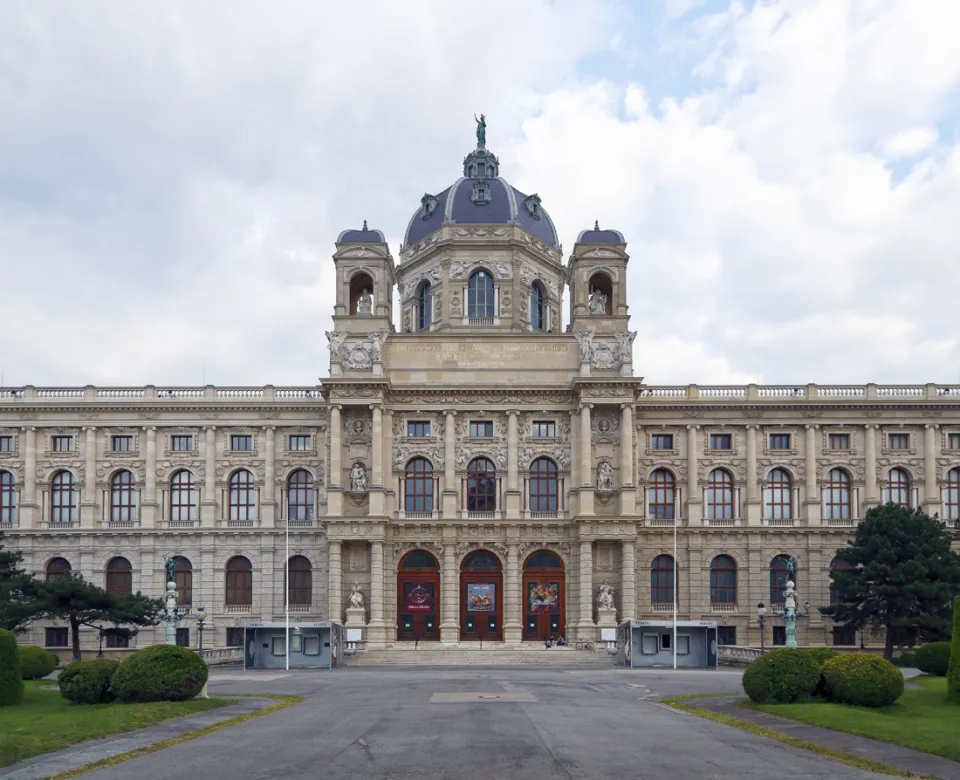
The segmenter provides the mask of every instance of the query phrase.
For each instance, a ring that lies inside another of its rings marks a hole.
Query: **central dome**
[[[507,181],[499,176],[499,163],[495,155],[485,149],[482,143],[463,160],[464,175],[436,196],[428,193],[422,197],[420,206],[410,219],[404,238],[404,247],[412,247],[445,224],[462,225],[517,225],[559,251],[559,242],[552,220],[542,207],[538,194],[526,195],[510,185]]]

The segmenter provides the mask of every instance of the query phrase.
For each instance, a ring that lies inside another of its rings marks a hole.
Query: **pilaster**
[[[595,485],[593,470],[591,413],[594,404],[582,404],[579,409],[580,423],[580,481],[578,515],[592,516],[594,512],[594,489]]]
[[[636,542],[633,538],[621,541],[622,570],[621,575],[621,611],[620,620],[631,620],[637,618],[636,601]]]
[[[459,608],[459,587],[455,545],[455,536],[449,539],[445,538],[443,548],[441,602],[442,607],[441,640],[442,644],[457,644],[459,640],[458,612]]]
[[[457,516],[458,510],[458,492],[456,482],[456,433],[455,426],[456,410],[445,410],[444,452],[444,488],[442,494],[442,515],[444,519],[454,520]]]
[[[808,423],[805,427],[805,500],[806,520],[808,526],[820,526],[822,522],[822,510],[820,497],[818,489],[817,466],[817,459],[819,447],[818,425]]]
[[[40,509],[36,495],[37,480],[36,457],[36,427],[24,427],[24,484],[18,511],[19,517],[19,524],[21,528],[38,528],[40,524]]]
[[[865,497],[861,509],[861,517],[870,507],[879,505],[880,499],[876,470],[876,432],[879,426],[875,424],[866,424],[865,429]]]
[[[621,404],[620,477],[620,515],[635,515],[637,496],[634,468],[634,458],[635,436],[633,417],[633,402]]]
[[[328,490],[328,515],[340,517],[343,513],[343,498],[342,435],[341,406],[335,404],[330,407],[329,414],[329,433],[330,451],[329,455],[330,471],[330,482]]]
[[[699,487],[698,470],[699,425],[687,425],[687,493],[685,505],[688,526],[702,526],[702,498]]]
[[[504,641],[509,644],[522,642],[522,626],[521,589],[519,551],[519,544],[515,542],[508,542],[507,547],[506,591],[504,595],[504,608],[505,612],[504,625]]]
[[[329,575],[328,598],[328,613],[330,621],[343,622],[342,593],[342,542],[338,540],[329,540],[328,545]]]
[[[924,496],[922,504],[924,511],[931,515],[940,511],[942,502],[939,493],[937,483],[936,458],[937,452],[937,433],[939,426],[935,424],[926,424],[924,434]]]
[[[371,648],[385,646],[386,642],[386,627],[384,621],[384,590],[385,586],[384,571],[384,543],[380,540],[372,540],[371,545],[371,574],[370,597],[370,618],[367,628],[367,646]]]
[[[507,448],[508,462],[507,489],[505,493],[505,508],[507,518],[519,519],[521,515],[521,492],[519,488],[519,449],[518,410],[508,410]]]
[[[265,473],[261,503],[261,525],[266,528],[275,527],[277,514],[275,462],[275,426],[264,426],[265,452]]]
[[[85,434],[84,448],[85,470],[84,486],[80,509],[81,528],[92,528],[96,525],[98,505],[96,491],[96,446],[97,442],[96,427],[92,426],[83,427]]]
[[[592,541],[581,540],[579,555],[579,609],[578,638],[596,640],[596,625],[593,619],[593,570]]]
[[[147,528],[155,528],[158,504],[156,486],[156,444],[157,430],[156,426],[147,426],[144,428],[146,435],[146,469],[143,494],[141,502],[141,526]]]
[[[216,522],[217,499],[216,492],[216,426],[206,426],[205,431],[204,451],[205,463],[204,489],[201,502],[201,523],[203,527],[211,528],[215,526]]]
[[[374,516],[382,516],[384,512],[384,473],[383,462],[384,458],[383,439],[383,408],[381,404],[373,404],[370,406],[372,413],[371,451],[371,478],[369,488],[369,515]]]
[[[758,425],[750,424],[746,426],[746,455],[747,459],[745,485],[746,489],[745,506],[745,515],[748,526],[761,526],[763,508],[758,489],[757,466],[757,439]]]

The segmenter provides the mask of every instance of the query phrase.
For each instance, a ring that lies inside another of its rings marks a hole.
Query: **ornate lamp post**
[[[784,592],[785,602],[784,601],[785,643],[786,648],[797,648],[796,629],[797,617],[807,617],[809,613],[809,602],[804,602],[804,608],[802,612],[797,612],[795,583],[793,579],[794,571],[794,563],[792,557],[787,564],[787,579]]]
[[[760,637],[761,651],[765,651],[765,638],[764,631],[766,623],[766,608],[763,602],[759,602],[757,606],[757,617],[760,630]]]
[[[176,628],[179,621],[188,617],[190,611],[180,608],[177,604],[177,597],[175,577],[175,570],[176,562],[182,556],[174,556],[165,560],[166,583],[165,598],[165,609],[161,619],[165,627],[165,644],[176,645]]]
[[[198,653],[202,656],[203,648],[203,633],[205,626],[206,613],[204,607],[199,607],[195,615],[197,621],[198,637]]]

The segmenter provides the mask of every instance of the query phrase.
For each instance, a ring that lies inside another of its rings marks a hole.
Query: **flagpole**
[[[290,605],[289,601],[290,587],[290,570],[289,563],[290,559],[289,540],[289,525],[290,521],[289,512],[285,522],[285,625],[285,669],[289,672],[290,646]]]
[[[678,609],[678,594],[677,590],[678,582],[678,542],[677,519],[675,516],[674,521],[673,548],[673,639],[672,643],[673,653],[673,668],[677,669],[677,631]]]

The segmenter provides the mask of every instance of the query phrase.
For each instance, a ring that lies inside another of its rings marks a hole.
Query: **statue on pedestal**
[[[597,490],[602,492],[613,491],[613,469],[609,462],[603,461],[598,464],[597,471]]]
[[[474,117],[476,122],[476,130],[477,144],[479,149],[485,148],[485,135],[486,127],[485,114],[481,113],[478,119],[475,113]]]
[[[599,588],[599,592],[597,600],[598,609],[603,610],[615,610],[614,595],[614,591],[613,587],[607,584],[602,584]]]
[[[591,315],[602,315],[606,314],[607,308],[607,296],[601,291],[593,287],[590,291],[588,302],[588,310]]]
[[[367,492],[367,476],[365,467],[361,463],[357,462],[353,466],[350,473],[350,486],[351,492]]]
[[[370,290],[364,289],[361,293],[357,301],[357,314],[372,314],[373,298]]]
[[[350,608],[357,609],[364,609],[364,598],[363,591],[358,582],[353,584],[349,600]]]

